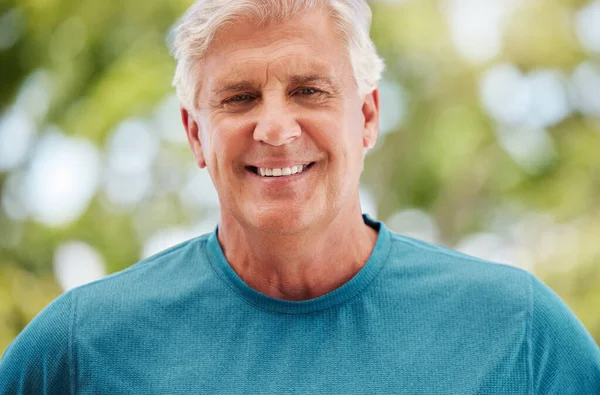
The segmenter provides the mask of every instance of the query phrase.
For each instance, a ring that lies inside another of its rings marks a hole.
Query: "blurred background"
[[[600,0],[372,0],[374,16],[372,34],[388,68],[381,84],[381,127],[379,143],[367,156],[361,194],[364,210],[400,233],[534,272],[562,297],[600,343]],[[122,269],[165,248],[214,229],[218,216],[218,199],[207,173],[195,167],[179,118],[178,102],[170,85],[175,65],[169,54],[169,36],[174,23],[191,2],[187,0],[129,0],[124,2],[91,0],[0,0],[0,353],[44,306],[64,291]]]

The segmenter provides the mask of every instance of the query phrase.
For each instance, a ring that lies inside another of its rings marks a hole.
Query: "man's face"
[[[189,112],[182,108],[182,117],[195,158],[200,167],[207,167],[220,198],[221,214],[225,219],[233,219],[243,226],[277,233],[292,233],[325,225],[341,214],[351,212],[358,202],[358,186],[364,151],[376,142],[378,123],[378,92],[374,91],[364,97],[359,97],[346,50],[326,12],[317,9],[293,19],[259,28],[249,21],[243,21],[226,27],[218,32],[198,70],[201,76],[201,84],[198,95],[198,110]]]

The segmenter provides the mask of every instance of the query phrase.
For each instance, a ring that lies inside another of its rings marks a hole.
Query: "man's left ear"
[[[363,132],[363,147],[366,149],[370,149],[374,147],[377,140],[379,128],[379,94],[378,87],[371,92],[367,94],[363,100],[362,111],[364,119]]]

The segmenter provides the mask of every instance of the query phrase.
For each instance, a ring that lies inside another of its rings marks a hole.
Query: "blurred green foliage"
[[[439,242],[453,247],[468,234],[488,231],[506,212],[517,218],[530,212],[551,215],[554,227],[569,228],[571,237],[549,236],[539,229],[540,237],[523,240],[531,252],[535,273],[558,292],[600,343],[600,162],[600,118],[575,112],[547,129],[555,150],[552,157],[533,173],[519,165],[498,140],[496,123],[482,105],[479,87],[482,74],[493,64],[510,63],[524,72],[548,67],[569,74],[583,61],[599,63],[598,54],[592,56],[582,48],[573,30],[572,15],[588,2],[573,0],[541,0],[526,2],[508,19],[502,38],[502,50],[492,58],[481,62],[469,62],[456,50],[441,0],[414,1],[373,3],[374,18],[372,34],[387,64],[386,81],[401,87],[405,98],[402,121],[381,138],[375,150],[367,156],[363,181],[376,198],[380,220],[385,220],[402,208],[419,208],[429,213],[439,228]],[[1,0],[0,18],[10,14],[17,36],[12,45],[0,51],[0,111],[8,111],[28,77],[41,70],[51,75],[51,95],[48,112],[35,121],[39,131],[52,124],[68,135],[84,138],[103,148],[113,127],[127,118],[149,116],[166,95],[172,94],[170,82],[175,67],[166,43],[170,27],[191,2],[154,0],[117,2],[58,0]],[[49,227],[30,217],[16,220],[0,209],[0,350],[4,349],[34,315],[61,292],[53,274],[54,249],[65,240],[85,241],[101,252],[109,272],[120,270],[138,261],[145,238],[154,231],[191,222],[207,214],[203,209],[183,207],[173,190],[161,194],[159,181],[155,194],[129,210],[113,210],[99,191],[81,217],[66,225]],[[188,167],[192,157],[180,146],[170,146],[165,150],[177,167]],[[36,150],[32,150],[23,165],[0,174],[0,191],[6,189],[8,177],[28,167]],[[551,253],[536,253],[542,248],[540,243],[552,244]]]

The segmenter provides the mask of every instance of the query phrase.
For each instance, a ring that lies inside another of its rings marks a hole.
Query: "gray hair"
[[[383,60],[379,57],[369,34],[371,23],[371,11],[365,0],[197,0],[182,17],[174,29],[173,54],[177,62],[173,83],[182,106],[189,110],[196,109],[199,88],[198,73],[193,70],[205,54],[218,29],[245,17],[257,22],[260,27],[274,20],[280,21],[322,5],[328,6],[338,31],[344,40],[352,67],[355,81],[360,95],[369,93],[376,88],[384,68]]]

